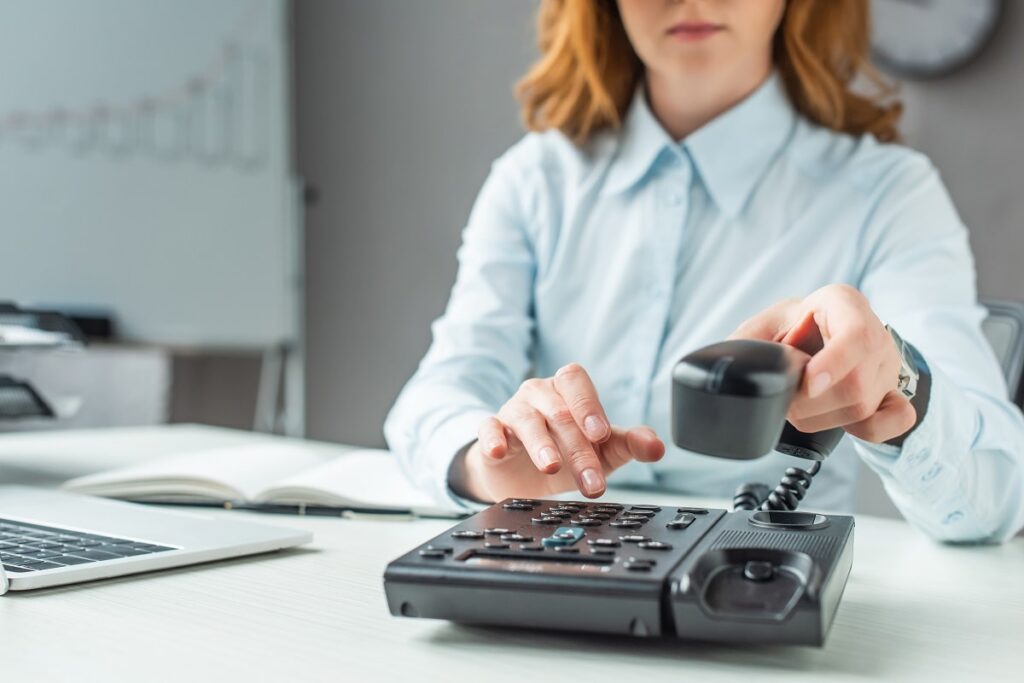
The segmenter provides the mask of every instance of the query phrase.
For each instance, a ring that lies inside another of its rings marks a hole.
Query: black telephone
[[[748,483],[737,490],[733,510],[511,498],[491,506],[389,564],[383,578],[390,611],[394,615],[448,619],[459,622],[718,641],[822,644],[832,622],[852,564],[854,518],[796,511],[821,464],[842,437],[840,428],[810,435],[797,431],[784,418],[800,381],[806,356],[782,344],[733,339],[706,347],[685,356],[673,369],[672,428],[674,442],[682,448],[719,457],[750,460],[775,449],[813,462],[808,468],[788,468],[776,488]]]

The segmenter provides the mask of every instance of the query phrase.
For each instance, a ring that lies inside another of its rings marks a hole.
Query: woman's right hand
[[[510,497],[542,497],[577,489],[586,497],[596,498],[605,492],[607,475],[631,460],[654,462],[664,456],[665,446],[651,428],[642,426],[625,429],[610,425],[589,375],[579,364],[572,363],[560,368],[552,378],[527,380],[495,416],[486,419],[479,428],[478,439],[469,449],[461,466],[460,487],[473,498],[483,501],[495,501]]]

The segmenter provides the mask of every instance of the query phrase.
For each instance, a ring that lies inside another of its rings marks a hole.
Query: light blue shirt
[[[929,410],[901,448],[870,444],[847,435],[821,469],[802,507],[851,511],[853,506],[857,456],[878,473],[893,501],[910,521],[938,540],[1002,540],[1024,525],[1024,418],[1008,398],[1000,367],[979,326],[986,312],[977,302],[974,265],[966,231],[933,165],[923,156],[905,147],[841,134],[814,125],[795,113],[776,74],[742,102],[677,144],[657,122],[640,90],[620,131],[602,133],[581,149],[559,132],[530,133],[495,162],[473,208],[458,255],[460,268],[446,311],[432,326],[433,344],[386,419],[385,436],[410,478],[442,502],[464,504],[449,491],[446,473],[455,454],[475,438],[479,424],[513,395],[527,375],[548,376],[572,360],[587,368],[613,425],[650,424],[666,442],[667,454],[659,464],[630,463],[612,475],[609,483],[658,487],[680,492],[727,497],[744,481],[776,484],[785,467],[804,462],[776,453],[754,461],[728,461],[683,451],[670,443],[670,372],[685,353],[728,336],[741,322],[786,297],[802,297],[829,283],[847,283],[865,293],[877,315],[921,351],[933,375]]]

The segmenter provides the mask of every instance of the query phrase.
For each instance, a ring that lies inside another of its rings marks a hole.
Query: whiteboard
[[[288,80],[287,7],[282,0],[0,0],[0,298],[26,305],[103,309],[114,313],[122,338],[144,342],[205,346],[256,347],[296,338],[299,235],[293,215]]]

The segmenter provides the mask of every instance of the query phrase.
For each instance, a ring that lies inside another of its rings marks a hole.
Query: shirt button
[[[668,192],[663,195],[663,200],[667,205],[672,206],[677,206],[681,204],[683,200],[683,196],[681,193],[672,191],[674,192]]]

